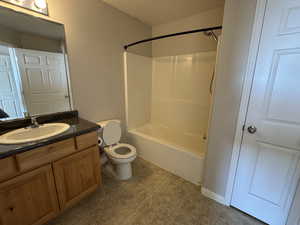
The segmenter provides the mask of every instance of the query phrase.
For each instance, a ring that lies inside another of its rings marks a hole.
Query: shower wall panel
[[[127,117],[127,129],[133,129],[142,126],[145,124],[150,122],[151,106],[151,100],[152,78],[152,58],[138,55],[130,53],[125,53],[126,66],[125,71],[125,80],[127,87],[126,99],[127,99],[126,105],[127,109],[126,111]]]
[[[216,51],[209,51],[185,55],[161,57],[157,57],[153,58],[152,71],[152,96],[151,119],[151,123],[162,130],[172,130],[174,137],[181,138],[182,136],[189,137],[191,141],[198,141],[206,136],[208,124],[211,99],[210,90],[210,85],[215,65]]]

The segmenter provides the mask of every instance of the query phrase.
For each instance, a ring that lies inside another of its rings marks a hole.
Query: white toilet
[[[97,123],[102,127],[100,135],[103,141],[104,150],[111,161],[115,166],[115,172],[118,179],[122,180],[126,180],[132,177],[132,173],[131,162],[137,157],[136,148],[133,146],[128,144],[120,143],[119,142],[121,138],[121,125],[119,120],[107,120],[109,121],[104,121]]]

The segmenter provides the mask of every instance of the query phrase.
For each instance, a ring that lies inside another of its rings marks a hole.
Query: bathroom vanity
[[[97,189],[101,183],[100,162],[97,131],[98,125],[85,120],[81,119],[73,112],[51,117],[44,116],[40,118],[41,123],[47,121],[47,123],[56,122],[63,122],[69,124],[70,128],[63,133],[49,138],[34,142],[24,144],[8,145],[0,145],[0,225],[39,225],[44,223],[57,216],[60,212],[73,205],[89,194]],[[7,125],[10,130],[21,127],[29,121],[24,120]],[[0,132],[3,129],[0,122]]]
[[[64,24],[53,22],[3,7],[0,7],[0,97],[0,225],[42,225],[89,194],[97,189],[101,183],[100,162],[97,133],[99,125],[79,118],[78,112],[74,110],[68,61],[68,51],[66,45]]]

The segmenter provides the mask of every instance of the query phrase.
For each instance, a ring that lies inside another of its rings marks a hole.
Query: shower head
[[[206,31],[205,30],[204,35],[211,37],[217,42],[218,42],[218,38],[216,34],[215,35],[214,31]]]

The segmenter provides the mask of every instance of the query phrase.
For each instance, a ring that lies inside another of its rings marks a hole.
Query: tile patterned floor
[[[264,224],[234,209],[219,204],[205,197],[200,194],[200,188],[149,163],[141,159],[136,159],[133,165],[134,173],[134,178],[126,182],[119,182],[104,174],[102,188],[82,201],[77,205],[65,212],[57,218],[47,224],[50,225],[261,225]]]

